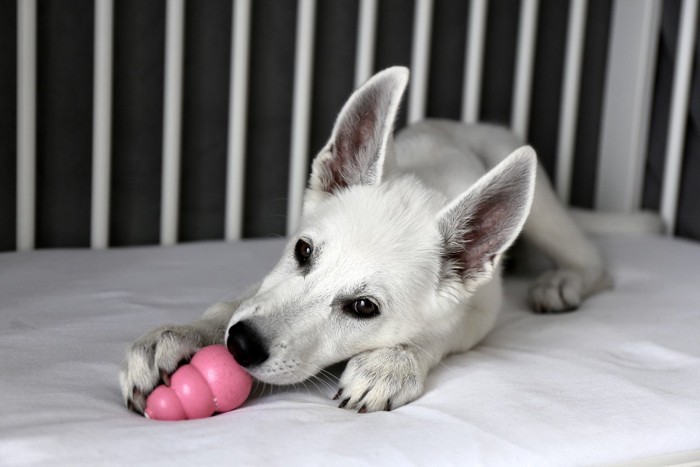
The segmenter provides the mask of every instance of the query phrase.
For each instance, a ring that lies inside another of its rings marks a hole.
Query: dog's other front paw
[[[539,313],[557,313],[576,310],[582,302],[584,289],[584,279],[582,275],[576,271],[566,270],[556,270],[543,273],[530,288],[530,301],[534,310]]]
[[[125,403],[129,409],[142,414],[145,408],[147,396],[161,382],[169,386],[170,376],[179,366],[182,362],[188,360],[202,346],[198,334],[192,329],[186,326],[165,326],[151,331],[140,338],[129,347],[125,358],[122,364],[119,377],[121,388]]]
[[[394,409],[418,398],[423,392],[425,379],[427,371],[420,359],[416,357],[415,349],[407,344],[393,347],[378,349],[361,353],[350,359],[340,379],[340,388],[334,399],[341,401],[339,407],[348,409],[357,410],[361,413]]]

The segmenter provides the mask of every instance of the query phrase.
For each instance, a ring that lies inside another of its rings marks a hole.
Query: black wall
[[[37,247],[83,247],[89,245],[94,5],[90,0],[38,0],[37,193]],[[159,237],[163,108],[165,1],[120,0],[115,2],[113,118],[110,242],[115,246],[157,243]],[[223,238],[224,225],[232,0],[191,0],[186,3],[183,121],[179,238],[183,241]],[[297,1],[255,0],[252,9],[250,75],[245,183],[244,234],[248,237],[284,235],[287,197]],[[318,0],[310,136],[310,157],[325,143],[337,112],[353,88],[358,11],[357,0]],[[571,204],[592,208],[612,0],[589,1]],[[530,117],[529,137],[549,173],[554,173],[567,20],[569,0],[541,0]],[[0,0],[0,250],[14,250],[16,222],[16,68],[17,0]],[[469,1],[436,0],[433,19],[427,112],[432,117],[460,118]],[[507,124],[510,120],[519,0],[492,0],[489,5],[480,118]],[[667,0],[664,5],[643,206],[658,209],[680,0]],[[677,234],[700,239],[700,56],[695,62]],[[379,0],[375,69],[410,64],[414,0]],[[396,125],[405,125],[405,109]]]

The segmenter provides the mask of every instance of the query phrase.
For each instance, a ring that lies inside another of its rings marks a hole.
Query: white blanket
[[[331,381],[281,389],[261,388],[241,409],[207,419],[181,422],[156,422],[136,415],[123,408],[116,375],[127,344],[150,328],[166,323],[185,323],[194,319],[211,303],[235,295],[263,276],[278,258],[283,244],[278,240],[194,244],[165,248],[134,248],[103,251],[47,251],[0,254],[0,465],[34,464],[89,465],[107,464],[260,465],[582,465],[611,463],[700,449],[700,246],[686,241],[655,238],[601,240],[616,281],[616,288],[590,299],[577,313],[541,317],[526,310],[524,282],[509,280],[506,307],[496,328],[482,345],[467,353],[450,357],[430,373],[423,398],[391,412],[364,414],[338,409],[330,398],[337,388]]]

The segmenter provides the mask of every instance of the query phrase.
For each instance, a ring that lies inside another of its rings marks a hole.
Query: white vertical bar
[[[511,125],[514,132],[524,140],[527,136],[529,119],[532,77],[534,65],[539,0],[522,0],[518,36],[513,101],[512,120]]]
[[[570,6],[563,82],[557,155],[557,191],[562,202],[568,203],[570,196],[571,179],[573,168],[575,136],[578,112],[580,77],[584,46],[584,38],[587,8],[587,0],[572,0]]]
[[[409,94],[407,118],[409,123],[415,122],[424,118],[425,114],[426,99],[430,56],[430,44],[431,28],[433,8],[433,0],[416,0],[414,15],[414,24],[411,65],[412,71]]]
[[[374,53],[376,33],[377,10],[378,2],[375,0],[360,0],[359,4],[357,44],[356,49],[355,76],[354,82],[356,88],[368,80],[373,71],[374,65]]]
[[[650,115],[652,89],[657,49],[661,2],[657,0],[615,0],[613,8],[607,72],[604,95],[602,125],[596,188],[596,207],[603,210],[630,211],[640,206],[645,147]]]
[[[184,0],[168,0],[166,7],[166,22],[164,112],[163,145],[163,162],[161,212],[161,244],[166,245],[174,244],[177,240],[178,214],[178,203],[180,171],[180,144],[182,96],[184,31]]]
[[[467,123],[473,123],[477,121],[479,117],[481,85],[485,34],[488,6],[488,0],[472,0],[470,5],[469,20],[467,36],[463,91],[462,112],[462,120]]]
[[[113,0],[97,0],[95,4],[94,59],[93,133],[92,195],[91,200],[91,248],[106,248],[108,244],[109,210],[111,143],[112,72],[113,8]]]
[[[17,216],[16,237],[17,249],[21,251],[34,249],[35,243],[35,184],[36,144],[36,52],[37,17],[36,0],[23,0],[18,2],[17,7],[18,23],[17,108]]]
[[[230,76],[229,111],[227,169],[225,235],[226,240],[234,240],[242,237],[243,199],[245,163],[247,95],[248,90],[250,37],[251,0],[235,0],[234,4],[231,67]]]
[[[302,201],[306,179],[308,164],[308,147],[312,81],[312,71],[314,46],[316,0],[298,0],[295,62],[293,106],[290,163],[290,171],[287,213],[287,234],[293,233],[297,228],[302,208]]]
[[[661,215],[667,227],[667,232],[672,235],[675,231],[679,189],[680,190],[682,161],[688,110],[693,58],[693,51],[698,23],[698,0],[684,0],[682,6],[680,17],[679,39],[675,66],[670,115],[669,132],[666,149],[664,175],[661,200]]]

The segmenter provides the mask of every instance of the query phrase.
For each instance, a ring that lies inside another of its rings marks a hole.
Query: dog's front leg
[[[132,410],[143,414],[147,397],[160,381],[169,384],[170,376],[179,366],[182,361],[187,360],[199,349],[208,345],[224,343],[224,336],[231,317],[242,301],[249,297],[257,290],[257,286],[236,301],[218,303],[209,308],[200,319],[186,325],[168,325],[159,327],[145,334],[128,347],[120,372],[120,384],[125,403]]]
[[[350,359],[340,379],[340,388],[334,399],[340,400],[340,408],[358,410],[360,413],[394,409],[416,399],[423,393],[425,380],[429,369],[438,361],[424,350],[412,344],[400,345],[363,352]]]

